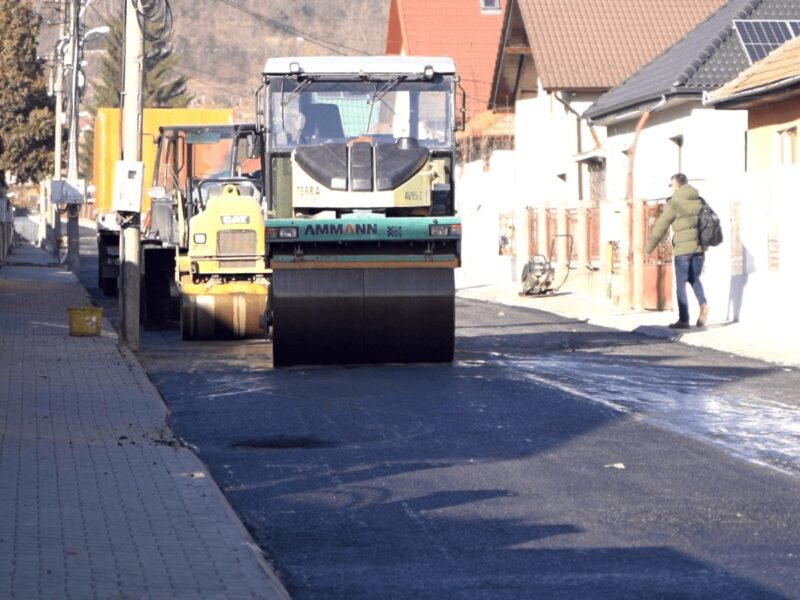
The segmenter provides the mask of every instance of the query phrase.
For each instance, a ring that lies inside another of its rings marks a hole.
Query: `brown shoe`
[[[708,315],[709,307],[707,303],[700,306],[700,313],[696,323],[698,327],[702,327],[706,325]]]
[[[690,328],[690,324],[688,322],[682,321],[681,322],[680,320],[675,322],[668,325],[668,328],[675,329],[688,329]]]

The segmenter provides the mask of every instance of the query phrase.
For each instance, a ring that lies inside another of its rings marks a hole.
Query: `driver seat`
[[[301,133],[301,139],[308,141],[316,139],[343,139],[344,135],[340,112],[338,107],[332,104],[318,103],[312,103],[303,109],[303,114],[305,121]]]
[[[224,197],[238,196],[242,195],[239,186],[235,183],[228,182],[221,185],[216,185],[209,190],[208,195],[208,200]]]

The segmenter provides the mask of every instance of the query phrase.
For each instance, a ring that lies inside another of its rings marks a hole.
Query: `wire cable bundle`
[[[136,11],[138,23],[144,39],[149,42],[158,42],[166,39],[170,36],[173,26],[173,15],[170,0],[129,0],[134,3]]]

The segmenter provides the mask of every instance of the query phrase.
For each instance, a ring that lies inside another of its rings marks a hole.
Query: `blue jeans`
[[[687,282],[691,285],[696,298],[699,304],[702,305],[707,303],[700,277],[704,262],[704,253],[697,253],[685,255],[675,256],[674,259],[676,282],[676,292],[679,311],[679,321],[689,323],[689,316],[688,301],[686,287]]]

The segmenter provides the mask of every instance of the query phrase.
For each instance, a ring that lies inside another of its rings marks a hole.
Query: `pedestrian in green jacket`
[[[671,225],[674,233],[672,238],[676,283],[676,291],[679,313],[679,320],[669,325],[670,328],[685,329],[690,328],[688,301],[686,290],[686,282],[690,284],[700,307],[700,314],[697,320],[697,326],[705,326],[708,314],[708,305],[700,278],[704,263],[705,249],[699,245],[697,227],[699,214],[703,205],[703,201],[695,188],[689,185],[687,177],[681,173],[671,176],[670,187],[673,193],[656,223],[646,245],[645,254],[651,253],[660,242]]]

